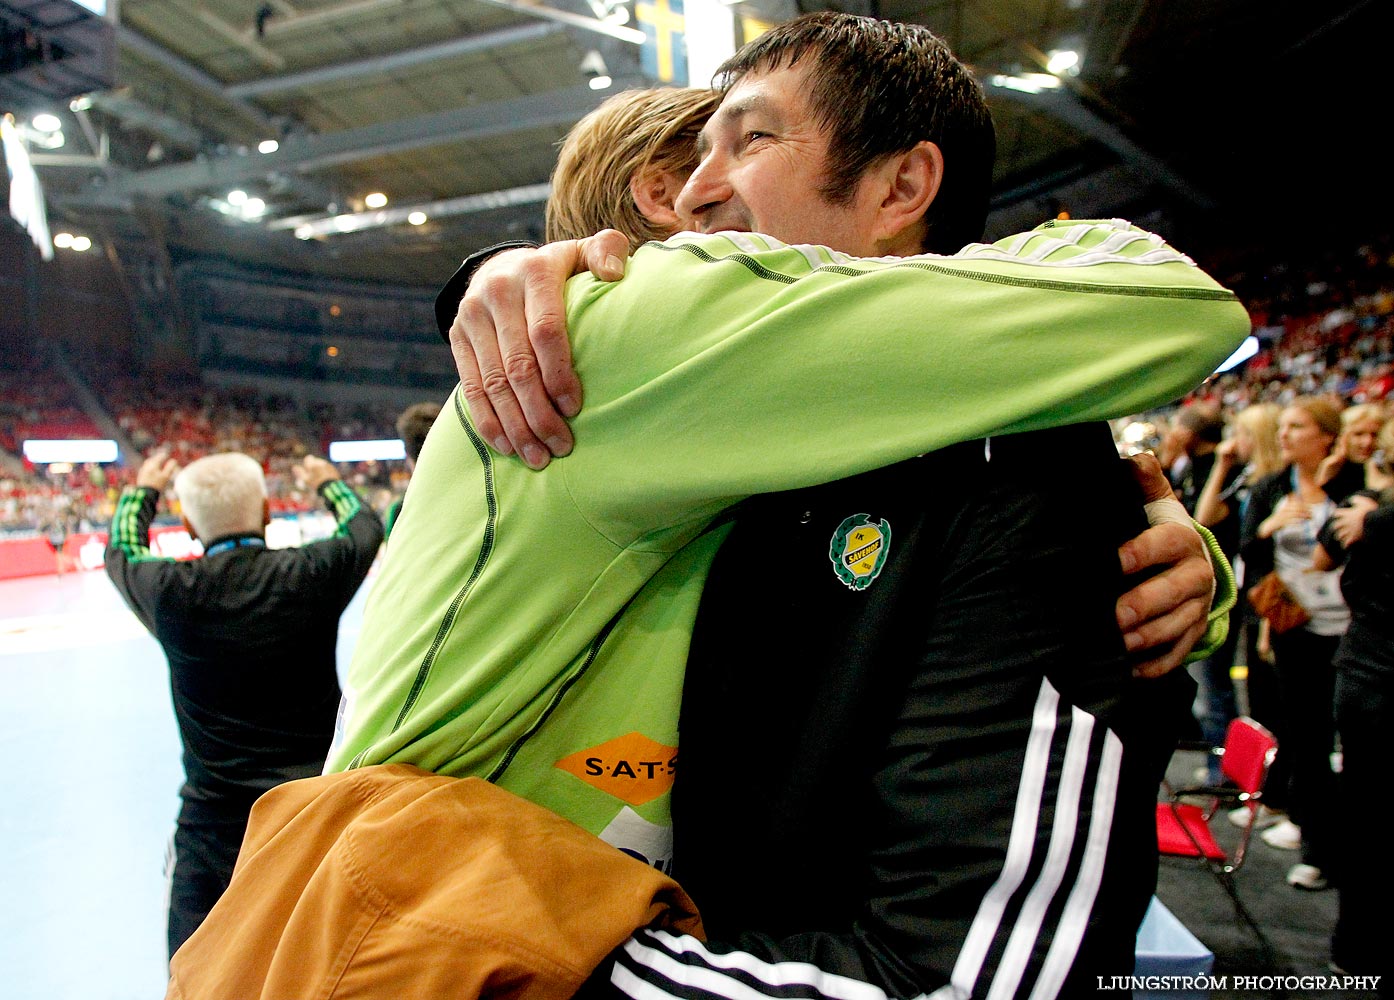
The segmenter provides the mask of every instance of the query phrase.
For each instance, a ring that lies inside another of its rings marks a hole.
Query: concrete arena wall
[[[205,369],[202,374],[208,384],[223,387],[252,386],[269,394],[284,395],[302,402],[357,403],[390,403],[402,408],[427,399],[443,403],[450,391],[435,392],[418,388],[396,386],[314,381],[251,375],[246,373]]]

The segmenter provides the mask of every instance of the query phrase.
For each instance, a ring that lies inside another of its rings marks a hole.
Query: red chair
[[[1227,783],[1217,786],[1199,786],[1176,789],[1163,782],[1165,800],[1158,803],[1156,809],[1158,843],[1161,854],[1202,860],[1233,901],[1237,913],[1258,936],[1267,951],[1269,943],[1257,923],[1238,897],[1232,876],[1242,865],[1254,830],[1265,781],[1277,751],[1277,741],[1271,732],[1251,718],[1241,717],[1230,722],[1223,747],[1213,750],[1221,756],[1221,772]],[[1235,847],[1227,851],[1214,837],[1210,822],[1223,809],[1232,809],[1240,805],[1247,806],[1249,814],[1248,822],[1241,830]]]
[[[1220,866],[1224,873],[1232,874],[1242,865],[1254,828],[1264,783],[1277,751],[1277,742],[1272,733],[1251,718],[1241,717],[1229,723],[1224,746],[1217,750],[1221,757],[1221,770],[1228,783],[1221,786],[1200,786],[1178,789],[1166,788],[1168,800],[1157,804],[1157,824],[1159,849],[1163,855],[1204,858]],[[1228,852],[1217,843],[1210,828],[1210,821],[1223,806],[1231,808],[1241,804],[1249,808],[1249,822],[1242,828],[1237,846]]]

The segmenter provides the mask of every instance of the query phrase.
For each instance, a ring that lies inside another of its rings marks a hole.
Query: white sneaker
[[[1309,891],[1319,891],[1328,888],[1329,884],[1321,869],[1304,863],[1293,866],[1286,875],[1286,882],[1293,887]]]
[[[1255,829],[1262,829],[1277,823],[1285,818],[1285,814],[1278,810],[1270,809],[1267,805],[1260,804],[1257,809],[1257,817],[1255,821]],[[1246,805],[1235,808],[1227,813],[1228,821],[1234,826],[1242,829],[1248,825],[1250,812],[1250,807]]]
[[[1288,819],[1287,818],[1263,831],[1260,835],[1263,842],[1276,849],[1285,850],[1298,850],[1301,846],[1301,828]]]

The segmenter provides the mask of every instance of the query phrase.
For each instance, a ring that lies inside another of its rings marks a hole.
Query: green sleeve
[[[1193,525],[1206,544],[1215,573],[1216,587],[1208,617],[1207,631],[1186,659],[1187,663],[1209,658],[1225,641],[1228,634],[1229,615],[1237,600],[1237,587],[1232,568],[1212,533],[1205,527],[1193,521]]]
[[[1249,333],[1250,319],[1235,297],[1161,239],[1117,221],[1053,226],[946,257],[854,259],[816,247],[790,247],[753,234],[687,235],[639,249],[620,283],[573,278],[566,295],[575,362],[587,389],[587,408],[572,422],[578,448],[561,463],[576,506],[620,545],[641,535],[644,525],[709,515],[735,498],[833,480],[974,438],[1128,415],[1173,401],[1206,379]]]

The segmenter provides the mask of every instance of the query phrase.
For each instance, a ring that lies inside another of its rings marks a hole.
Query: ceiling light
[[[596,19],[609,24],[622,25],[628,23],[630,17],[628,9],[624,5],[624,0],[589,0],[589,4]]]
[[[378,192],[374,192],[365,196],[364,203],[367,208],[374,209],[383,208],[389,200],[385,194]]]
[[[236,207],[245,205],[248,200],[248,196],[246,192],[236,188],[228,193],[225,200],[228,204]]]
[[[72,238],[71,249],[78,252],[84,252],[92,247],[92,241],[87,236],[76,236]]]
[[[54,115],[50,113],[41,113],[34,116],[32,120],[32,127],[39,132],[48,133],[54,133],[60,131],[62,127],[61,121]]]
[[[269,139],[259,143],[258,147],[258,151],[263,154],[268,154],[276,152],[279,148],[279,144],[277,140]]]
[[[70,101],[69,106],[70,110],[74,112],[80,112],[88,110],[93,106],[93,101],[91,95],[82,95]]]
[[[587,52],[581,62],[579,67],[581,71],[589,80],[589,87],[594,90],[602,90],[609,86],[611,82],[607,65],[599,50],[592,49]]]
[[[73,234],[66,232],[59,232],[53,236],[53,245],[58,248],[71,248],[73,241]]]
[[[426,213],[419,211],[412,211],[407,217],[407,221],[414,226],[419,226],[423,224],[427,221],[427,217]]]
[[[241,207],[244,215],[250,218],[260,217],[266,210],[266,205],[263,199],[257,198],[247,198]]]
[[[309,238],[328,237],[372,228],[400,226],[408,222],[411,214],[420,211],[431,220],[512,206],[541,204],[550,195],[550,184],[542,183],[431,202],[316,218],[302,217],[273,219],[266,224],[272,231],[293,230],[298,237],[303,232]]]
[[[304,240],[308,240],[314,237],[315,233],[314,227],[306,224],[295,227],[294,234],[298,239]]]
[[[1049,89],[1058,89],[1061,85],[1059,78],[1049,74],[1039,73],[1029,73],[1018,76],[998,74],[989,78],[989,82],[994,86],[1030,94],[1039,94]]]
[[[1047,71],[1051,74],[1058,76],[1066,74],[1073,75],[1078,75],[1081,60],[1078,51],[1067,49],[1065,50],[1054,50],[1048,54]]]

